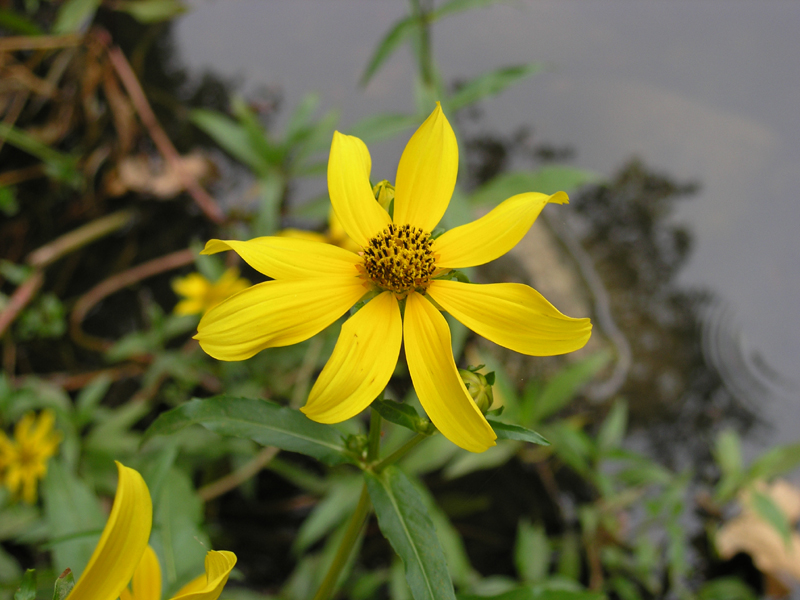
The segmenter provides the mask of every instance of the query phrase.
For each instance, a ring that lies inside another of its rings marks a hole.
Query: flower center
[[[364,266],[367,276],[379,287],[399,293],[407,292],[419,288],[426,288],[435,270],[435,261],[432,249],[433,241],[428,233],[409,225],[399,225],[391,224],[371,240],[364,251]]]

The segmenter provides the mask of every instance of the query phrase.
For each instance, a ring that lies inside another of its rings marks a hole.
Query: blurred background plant
[[[183,73],[171,57],[170,21],[186,9],[178,0],[0,1],[0,211],[0,328],[3,370],[0,394],[0,598],[12,598],[26,568],[37,568],[40,597],[66,566],[79,576],[99,536],[115,487],[114,459],[142,472],[155,502],[153,545],[163,564],[165,594],[172,594],[201,570],[207,547],[235,550],[240,561],[223,598],[311,598],[330,564],[358,498],[360,479],[350,465],[318,466],[300,454],[278,450],[253,435],[221,436],[207,420],[167,436],[143,433],[165,411],[216,394],[264,398],[297,409],[334,346],[337,326],[297,346],[268,350],[242,363],[216,363],[191,340],[201,312],[233,292],[260,275],[230,257],[198,256],[204,240],[215,236],[242,239],[301,230],[341,239],[327,196],[304,197],[303,182],[324,177],[336,110],[319,115],[321,97],[311,93],[291,109],[280,133],[273,124],[281,102],[276,94],[236,95],[233,82]],[[568,190],[575,215],[566,221],[545,217],[515,254],[468,273],[472,279],[560,283],[565,313],[593,316],[596,334],[587,349],[569,358],[532,359],[504,351],[450,321],[458,365],[484,365],[493,387],[495,422],[537,429],[551,445],[534,445],[512,434],[484,454],[468,454],[437,435],[399,462],[426,504],[460,598],[584,600],[657,598],[740,599],[787,596],[800,579],[799,492],[780,478],[800,463],[800,444],[778,446],[744,464],[740,440],[756,417],[727,387],[701,350],[702,311],[714,297],[678,286],[676,278],[691,245],[690,233],[669,219],[675,202],[696,190],[633,160],[608,181],[569,165],[570,149],[537,144],[524,129],[509,138],[472,132],[481,117],[475,106],[543,69],[539,63],[503,66],[467,81],[448,81],[433,60],[432,32],[442,19],[492,3],[488,0],[411,1],[409,14],[390,26],[365,65],[360,85],[367,86],[395,51],[407,45],[415,58],[415,108],[406,114],[375,113],[346,129],[367,142],[409,134],[440,99],[462,142],[460,185],[444,219],[455,227],[517,192]],[[412,598],[399,560],[371,521],[338,583],[341,598]],[[384,444],[397,449],[413,437],[403,405],[421,410],[401,361],[386,400]],[[357,419],[339,426],[343,435],[364,435],[367,424]]]

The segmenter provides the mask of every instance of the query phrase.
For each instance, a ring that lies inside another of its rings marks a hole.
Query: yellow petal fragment
[[[176,294],[182,296],[189,298],[199,298],[204,296],[211,285],[211,282],[199,273],[191,273],[184,277],[173,279],[171,283],[173,289]]]
[[[148,545],[135,571],[131,582],[132,594],[132,600],[160,600],[162,591],[162,581],[161,570],[158,558],[152,547]]]
[[[573,318],[563,315],[538,292],[529,286],[515,283],[473,284],[452,281],[436,280],[429,286],[428,293],[440,306],[473,331],[495,343],[520,353],[536,356],[548,356],[568,353],[583,347],[591,335],[592,326],[589,318]]]
[[[434,240],[433,251],[438,254],[437,266],[443,268],[465,268],[487,263],[503,255],[513,248],[526,234],[546,204],[551,203],[568,204],[568,196],[562,191],[550,196],[533,192],[515,195],[506,200],[482,217],[470,223],[451,229]]]
[[[233,250],[252,267],[267,276],[276,279],[305,279],[323,277],[350,276],[355,277],[359,274],[354,265],[361,263],[361,259],[357,254],[329,244],[323,244],[305,239],[276,236],[266,236],[246,241],[210,239],[201,253],[208,255],[227,250]]]
[[[395,368],[399,355],[402,338],[402,322],[398,303],[392,292],[383,292],[369,302],[344,323],[334,350],[312,389],[307,404],[301,410],[312,420],[323,423],[337,423],[353,417],[365,409],[387,385]]]
[[[207,312],[199,323],[196,337],[203,350],[216,359],[230,361],[247,359],[265,348],[291,345],[308,339],[335,321],[360,299],[366,292],[363,280],[353,277],[269,281],[251,287],[219,304]]]
[[[328,165],[328,186],[330,198],[337,217],[351,239],[361,247],[367,246],[369,240],[385,228],[391,221],[389,215],[375,200],[369,180],[371,165],[371,159],[366,145],[359,138],[342,134],[337,131],[334,133]]]
[[[495,444],[496,435],[471,398],[458,372],[453,358],[450,332],[446,321],[439,311],[426,299],[414,291],[407,298],[404,320],[404,332],[405,352],[412,381],[420,402],[433,423],[445,437],[460,447],[473,452],[482,452]]]
[[[116,600],[131,579],[147,546],[152,523],[152,503],[146,484],[138,472],[117,462],[119,481],[112,510],[98,544],[93,553],[85,570],[69,595],[69,600]]]
[[[450,201],[455,186],[458,169],[458,144],[454,133],[438,102],[436,108],[410,139],[401,157],[398,168],[395,186],[394,211],[393,221],[398,224],[409,224],[429,232],[433,230],[442,218]]]
[[[234,553],[227,551],[208,551],[205,560],[205,575],[199,577],[182,588],[172,600],[217,600],[227,582],[230,573],[236,563],[237,559]]]

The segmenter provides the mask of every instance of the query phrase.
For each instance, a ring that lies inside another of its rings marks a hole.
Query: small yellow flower
[[[55,419],[53,412],[49,410],[43,410],[37,418],[33,413],[27,413],[15,426],[13,441],[0,431],[0,480],[11,492],[16,497],[20,497],[26,502],[32,504],[37,501],[37,483],[46,475],[48,459],[56,453],[62,438],[61,433],[53,430]]]
[[[161,573],[157,558],[148,544],[152,523],[152,503],[149,491],[141,475],[136,471],[117,462],[119,481],[112,510],[98,544],[81,576],[68,596],[68,600],[160,600],[161,592]],[[198,600],[217,600],[236,561],[234,553],[210,551],[206,557],[206,573],[183,588],[175,598]],[[132,582],[132,593],[128,588],[128,582]]]
[[[235,268],[229,268],[222,275],[216,283],[212,283],[199,273],[192,273],[184,277],[173,280],[172,287],[176,294],[184,298],[174,307],[174,313],[180,316],[202,314],[229,297],[247,288],[250,284],[249,280],[239,277],[239,270]]]
[[[333,208],[347,235],[361,248],[357,254],[334,245],[276,236],[244,241],[209,240],[203,254],[234,250],[256,270],[274,279],[251,287],[211,309],[199,323],[197,338],[205,352],[220,360],[243,360],[266,348],[296,344],[323,330],[363,298],[370,300],[343,324],[334,352],[313,387],[303,411],[316,422],[335,423],[351,418],[366,408],[390,381],[403,343],[409,371],[420,402],[437,428],[454,443],[476,453],[493,446],[497,437],[469,395],[454,363],[449,326],[440,311],[444,310],[483,337],[518,352],[538,356],[563,354],[583,347],[591,335],[591,321],[564,316],[536,291],[525,285],[510,283],[481,285],[449,280],[449,271],[484,264],[505,254],[520,241],[547,203],[568,203],[567,194],[524,193],[510,198],[478,220],[451,230],[434,239],[430,235],[444,214],[454,189],[458,167],[458,146],[453,132],[439,105],[410,139],[399,162],[392,215],[377,201],[369,180],[372,160],[362,140],[335,131],[328,166],[328,186]]]

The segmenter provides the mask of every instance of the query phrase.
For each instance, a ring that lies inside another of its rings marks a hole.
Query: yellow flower
[[[478,334],[502,346],[529,355],[556,355],[583,347],[591,334],[590,320],[565,317],[531,287],[514,283],[479,285],[446,279],[449,271],[483,264],[502,256],[521,240],[547,202],[567,203],[567,194],[522,193],[505,201],[482,218],[432,239],[431,234],[446,210],[455,185],[458,166],[458,147],[452,130],[438,103],[436,109],[415,133],[404,150],[397,171],[393,217],[376,201],[370,182],[371,158],[362,140],[335,131],[328,166],[328,186],[333,208],[349,237],[362,249],[357,254],[332,245],[282,237],[264,237],[246,241],[209,240],[203,252],[209,254],[232,249],[254,268],[274,280],[256,285],[213,308],[200,320],[196,337],[205,351],[219,360],[244,360],[263,349],[299,343],[326,328],[360,300],[370,300],[343,324],[334,352],[313,387],[303,411],[316,422],[336,423],[354,416],[367,407],[389,382],[404,342],[409,372],[420,402],[437,428],[450,440],[469,451],[480,452],[495,444],[496,436],[469,395],[454,363],[449,326],[439,310],[445,310]]]
[[[159,600],[161,593],[161,574],[155,554],[148,545],[152,522],[152,503],[148,488],[138,472],[117,462],[119,481],[111,513],[97,545],[84,571],[69,595],[68,600],[148,600]],[[210,551],[206,557],[206,575],[184,587],[176,598],[190,598],[194,600],[217,600],[236,561],[234,553]],[[133,594],[128,589],[128,584],[132,579]]]
[[[32,413],[25,414],[15,427],[13,442],[2,432],[0,432],[0,479],[13,495],[31,504],[37,501],[37,482],[46,475],[48,459],[55,454],[62,439],[61,433],[53,430],[55,419],[53,412],[45,409],[37,417]]]
[[[181,316],[198,314],[202,314],[229,297],[247,288],[251,284],[248,280],[239,277],[239,270],[235,268],[229,268],[222,275],[216,283],[212,283],[199,273],[192,273],[184,277],[173,280],[172,287],[176,294],[185,297],[174,307],[174,313]]]

